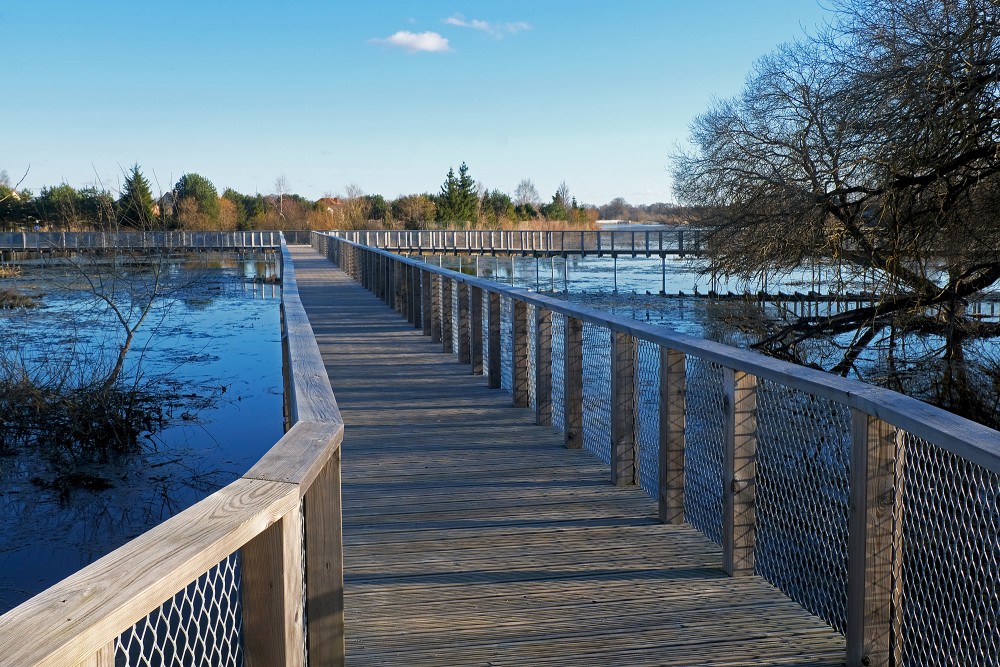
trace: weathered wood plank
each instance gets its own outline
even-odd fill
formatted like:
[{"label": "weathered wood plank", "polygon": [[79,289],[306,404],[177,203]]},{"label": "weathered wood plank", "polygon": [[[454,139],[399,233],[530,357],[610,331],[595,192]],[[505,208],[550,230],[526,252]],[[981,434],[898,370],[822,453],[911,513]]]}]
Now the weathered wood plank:
[{"label": "weathered wood plank", "polygon": [[659,389],[659,417],[661,427],[659,431],[659,513],[659,518],[662,523],[679,524],[684,523],[684,478],[686,387],[686,354],[660,347]]},{"label": "weathered wood plank", "polygon": [[756,460],[757,456],[756,429],[756,391],[757,381],[755,377],[732,369],[724,369],[725,401],[725,438],[723,452],[723,561],[726,572],[732,576],[752,576],[754,571],[756,535]]},{"label": "weathered wood plank", "polygon": [[536,425],[543,426],[551,425],[552,421],[552,312],[538,307],[535,311],[536,337],[535,342],[535,380],[536,402]]},{"label": "weathered wood plank", "polygon": [[566,315],[564,329],[564,423],[563,428],[566,448],[579,449],[583,444],[583,323],[578,319]]}]

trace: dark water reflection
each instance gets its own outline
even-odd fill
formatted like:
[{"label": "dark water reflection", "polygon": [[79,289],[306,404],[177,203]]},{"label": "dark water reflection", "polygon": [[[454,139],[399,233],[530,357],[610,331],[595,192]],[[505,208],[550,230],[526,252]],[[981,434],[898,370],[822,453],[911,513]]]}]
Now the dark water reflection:
[{"label": "dark water reflection", "polygon": [[[86,470],[112,483],[108,490],[73,489],[68,498],[31,482],[33,477],[46,476],[45,464],[29,455],[0,456],[0,614],[239,477],[282,436],[279,288],[273,283],[274,263],[261,256],[239,258],[208,254],[189,256],[170,268],[178,274],[197,272],[197,280],[162,309],[132,359],[141,359],[143,376],[155,378],[170,398],[164,408],[170,419],[166,429],[145,437],[141,451]],[[51,338],[60,328],[59,297],[47,300],[47,307],[31,312],[27,324],[9,311],[0,316],[0,332],[6,345],[26,334]],[[106,335],[106,329],[96,320],[77,324],[73,335]],[[43,284],[42,272],[25,270],[18,280]],[[3,327],[18,327],[17,338]]]}]

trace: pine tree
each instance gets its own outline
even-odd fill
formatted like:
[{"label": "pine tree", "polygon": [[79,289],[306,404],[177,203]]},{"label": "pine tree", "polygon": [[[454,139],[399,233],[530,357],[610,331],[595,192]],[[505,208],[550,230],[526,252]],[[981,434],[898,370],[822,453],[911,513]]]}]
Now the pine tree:
[{"label": "pine tree", "polygon": [[457,178],[453,168],[449,168],[445,183],[442,186],[440,195],[437,202],[438,206],[438,220],[443,222],[460,223],[466,223],[476,219],[478,210],[478,196],[474,180],[468,175],[468,166],[463,162],[460,167]]},{"label": "pine tree", "polygon": [[155,219],[153,198],[148,180],[142,175],[138,164],[134,164],[129,173],[126,177],[121,195],[118,201],[118,217],[121,224],[139,227],[146,227]]}]

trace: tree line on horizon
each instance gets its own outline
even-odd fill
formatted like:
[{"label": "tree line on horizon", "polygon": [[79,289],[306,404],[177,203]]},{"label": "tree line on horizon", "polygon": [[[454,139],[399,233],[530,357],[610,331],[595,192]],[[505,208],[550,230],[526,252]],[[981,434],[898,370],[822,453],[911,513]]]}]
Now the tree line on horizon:
[{"label": "tree line on horizon", "polygon": [[682,207],[664,203],[633,207],[621,196],[602,206],[579,204],[564,181],[548,201],[544,201],[531,179],[523,179],[512,194],[488,188],[473,179],[464,161],[457,171],[450,167],[438,192],[401,195],[394,199],[364,192],[355,185],[348,186],[344,196],[326,196],[313,201],[291,192],[286,177],[277,177],[272,194],[245,194],[228,187],[220,193],[209,179],[193,171],[182,175],[170,190],[157,196],[137,163],[125,172],[119,193],[92,185],[77,189],[66,183],[42,187],[37,195],[12,183],[5,172],[0,172],[0,231],[33,230],[70,231],[118,227],[199,230],[386,228],[390,229],[469,228],[514,228],[521,225],[592,227],[599,218],[652,222],[683,223],[687,217]]}]

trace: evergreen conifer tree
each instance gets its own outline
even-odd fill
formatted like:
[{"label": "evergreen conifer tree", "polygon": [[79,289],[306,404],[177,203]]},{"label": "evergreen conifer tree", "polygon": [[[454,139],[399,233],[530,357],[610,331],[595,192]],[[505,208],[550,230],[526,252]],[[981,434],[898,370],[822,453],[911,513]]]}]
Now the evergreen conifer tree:
[{"label": "evergreen conifer tree", "polygon": [[148,226],[154,219],[154,204],[149,182],[142,174],[138,164],[134,164],[127,176],[118,203],[118,217],[121,224],[139,227]]}]

